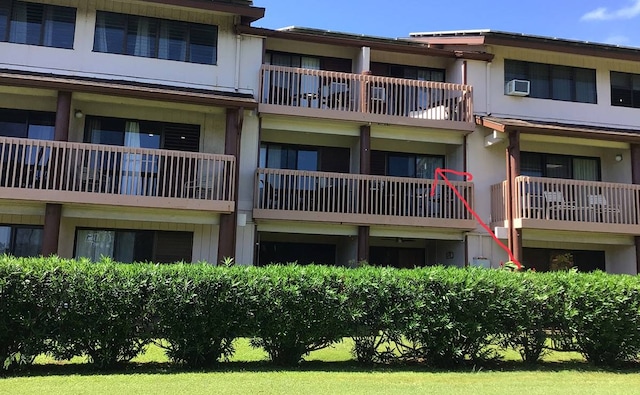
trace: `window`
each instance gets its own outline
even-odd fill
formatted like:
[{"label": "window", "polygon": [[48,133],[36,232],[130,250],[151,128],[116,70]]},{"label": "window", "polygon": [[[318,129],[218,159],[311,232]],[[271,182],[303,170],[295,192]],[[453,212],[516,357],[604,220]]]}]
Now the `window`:
[{"label": "window", "polygon": [[342,72],[352,73],[352,63],[350,59],[327,57],[321,57],[279,52],[270,51],[266,53],[266,63],[271,65],[289,67]]},{"label": "window", "polygon": [[85,126],[85,142],[91,143],[154,149],[165,149],[194,152],[199,152],[200,129],[199,125],[180,124],[160,122],[91,116],[87,116]]},{"label": "window", "polygon": [[268,143],[262,143],[260,151],[260,167],[268,168],[332,172],[349,173],[350,162],[350,152],[349,148],[332,147],[306,146]]},{"label": "window", "polygon": [[416,178],[433,179],[436,168],[444,168],[444,164],[445,160],[444,156],[434,155],[427,155],[400,153],[377,151],[371,151],[371,173],[374,175],[381,175]]},{"label": "window", "polygon": [[597,103],[595,69],[590,69],[548,64],[528,62],[507,59],[505,62],[505,84],[509,81],[515,79],[530,80],[530,97],[566,101],[589,103]]},{"label": "window", "polygon": [[187,232],[124,230],[91,229],[77,229],[76,236],[75,258],[86,257],[93,261],[98,261],[104,256],[123,263],[140,262],[171,263],[180,261],[191,262],[192,258],[193,232]]},{"label": "window", "polygon": [[372,62],[371,65],[371,70],[374,75],[393,77],[424,81],[428,81],[445,82],[445,69],[429,68],[382,63]]},{"label": "window", "polygon": [[55,113],[32,111],[8,109],[0,109],[0,136],[46,140],[53,140],[54,136],[55,122]]},{"label": "window", "polygon": [[521,174],[527,176],[582,180],[591,181],[600,181],[601,179],[599,158],[587,157],[580,157],[564,155],[550,154],[527,152],[522,152],[521,157]]},{"label": "window", "polygon": [[3,225],[0,228],[0,253],[7,254],[19,257],[30,257],[39,256],[41,253],[43,234],[42,226]]},{"label": "window", "polygon": [[616,72],[610,72],[611,80],[611,105],[614,106],[630,107],[635,108],[640,108],[640,74],[635,74]]},{"label": "window", "polygon": [[94,51],[99,52],[137,56],[213,65],[217,64],[217,42],[218,30],[217,26],[177,21],[98,11],[97,16],[94,43]]},{"label": "window", "polygon": [[548,249],[538,248],[525,248],[522,249],[524,257],[523,262],[526,267],[535,269],[537,272],[560,271],[566,270],[573,268],[581,272],[591,272],[597,270],[605,271],[605,251]]},{"label": "window", "polygon": [[76,12],[75,8],[8,0],[0,0],[0,41],[31,45],[37,45],[50,47],[72,49],[74,41]]}]

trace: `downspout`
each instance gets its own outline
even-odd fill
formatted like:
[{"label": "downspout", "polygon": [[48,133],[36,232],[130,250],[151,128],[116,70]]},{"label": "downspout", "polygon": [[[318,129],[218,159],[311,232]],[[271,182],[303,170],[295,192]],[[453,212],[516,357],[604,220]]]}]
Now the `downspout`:
[{"label": "downspout", "polygon": [[487,88],[491,86],[491,62],[487,62],[486,67],[486,83],[484,91],[485,89],[486,99],[486,114],[489,115],[492,113],[491,108],[491,94],[490,89]]},{"label": "downspout", "polygon": [[[236,33],[236,55],[235,57],[236,61],[236,65],[234,79],[234,88],[236,92],[239,90],[240,68],[241,66],[240,55],[241,57],[241,44],[242,38],[240,34]],[[237,26],[239,22],[239,15],[236,18],[234,29],[236,31],[235,26]]]}]

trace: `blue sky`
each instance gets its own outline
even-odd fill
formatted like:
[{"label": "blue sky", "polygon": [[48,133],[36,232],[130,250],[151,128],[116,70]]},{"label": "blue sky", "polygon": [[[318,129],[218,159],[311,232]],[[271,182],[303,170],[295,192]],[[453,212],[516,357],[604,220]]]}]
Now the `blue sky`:
[{"label": "blue sky", "polygon": [[386,37],[406,37],[411,32],[420,32],[452,30],[488,29],[618,45],[640,47],[640,0],[496,0],[492,1],[472,0],[445,1],[417,0],[376,1],[353,0],[254,0],[254,6],[266,7],[266,17],[254,23],[254,26],[276,28],[295,25],[344,32]]}]

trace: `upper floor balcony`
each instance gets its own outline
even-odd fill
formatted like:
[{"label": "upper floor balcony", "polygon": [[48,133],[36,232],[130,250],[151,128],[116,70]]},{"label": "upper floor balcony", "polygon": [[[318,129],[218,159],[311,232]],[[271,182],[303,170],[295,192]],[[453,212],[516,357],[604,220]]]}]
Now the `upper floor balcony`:
[{"label": "upper floor balcony", "polygon": [[234,211],[235,157],[224,155],[124,147],[118,146],[0,137],[0,195],[4,199],[45,202],[66,204],[70,203],[172,209],[203,210],[227,213]]},{"label": "upper floor balcony", "polygon": [[[514,202],[514,224],[516,228],[522,228],[596,232],[618,234],[640,234],[640,185],[536,177],[520,176],[515,179],[513,202]],[[503,182],[492,186],[491,194],[492,206],[492,226],[505,226],[507,222],[507,183]]]},{"label": "upper floor balcony", "polygon": [[468,85],[375,76],[364,74],[357,74],[267,65],[263,65],[261,71],[261,94],[258,111],[265,113],[375,123],[471,131],[474,130],[472,102],[472,87]]},{"label": "upper floor balcony", "polygon": [[[256,175],[254,211],[254,218],[261,219],[292,220],[371,225],[419,226],[454,229],[475,229],[475,221],[462,202],[451,189],[443,183],[438,183],[432,195],[433,180],[412,178],[291,170],[275,169],[258,169]],[[453,186],[473,207],[474,197],[474,187],[472,183],[451,181]]]}]

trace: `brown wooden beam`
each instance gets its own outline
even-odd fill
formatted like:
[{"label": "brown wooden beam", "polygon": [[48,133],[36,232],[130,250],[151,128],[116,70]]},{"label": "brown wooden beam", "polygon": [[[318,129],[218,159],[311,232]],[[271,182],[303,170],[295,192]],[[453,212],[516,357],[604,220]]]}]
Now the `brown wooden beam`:
[{"label": "brown wooden beam", "polygon": [[370,164],[371,150],[370,146],[371,142],[371,127],[368,125],[362,125],[360,128],[360,174],[370,174]]},{"label": "brown wooden beam", "polygon": [[43,238],[41,255],[45,256],[56,255],[58,252],[58,247],[61,217],[62,205],[58,204],[46,203],[43,233]]},{"label": "brown wooden beam", "polygon": [[[630,144],[631,159],[632,181],[633,184],[640,184],[640,144]],[[636,236],[634,239],[635,243],[636,255],[636,274],[640,274],[640,237]],[[640,202],[636,202],[636,204],[640,204]]]},{"label": "brown wooden beam", "polygon": [[369,248],[370,226],[358,226],[358,235],[357,258],[357,263],[364,261],[369,263]]},{"label": "brown wooden beam", "polygon": [[226,114],[225,141],[225,155],[234,155],[236,159],[235,176],[235,185],[233,197],[235,204],[235,210],[229,214],[221,214],[220,218],[219,239],[218,244],[217,265],[226,257],[235,257],[235,253],[237,234],[238,187],[239,183],[240,149],[241,133],[243,122],[244,108],[238,109],[227,109]]},{"label": "brown wooden beam", "polygon": [[71,107],[71,100],[72,96],[71,92],[65,91],[58,91],[57,106],[55,122],[54,137],[54,141],[68,141],[70,119]]},{"label": "brown wooden beam", "polygon": [[[371,129],[370,125],[362,125],[360,128],[360,174],[370,174],[371,170],[370,157],[371,159]],[[358,226],[358,233],[357,262],[365,261],[369,262],[369,250],[370,226]]]},{"label": "brown wooden beam", "polygon": [[507,181],[507,217],[509,225],[508,238],[508,246],[518,261],[522,262],[522,235],[521,231],[515,228],[514,219],[516,215],[515,208],[516,204],[515,199],[515,178],[520,175],[520,131],[513,131],[509,133],[509,142],[506,153]]}]

